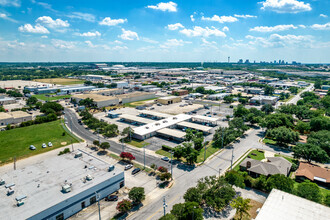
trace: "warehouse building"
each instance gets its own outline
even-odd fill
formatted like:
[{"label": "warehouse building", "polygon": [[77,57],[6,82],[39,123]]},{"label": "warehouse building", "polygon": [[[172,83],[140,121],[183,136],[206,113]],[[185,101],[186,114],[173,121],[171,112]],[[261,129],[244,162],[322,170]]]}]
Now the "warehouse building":
[{"label": "warehouse building", "polygon": [[143,125],[154,122],[155,121],[145,118],[139,117],[132,115],[127,114],[124,114],[120,115],[120,121],[124,121],[130,123],[134,123],[136,125]]},{"label": "warehouse building", "polygon": [[73,95],[71,98],[71,100],[76,100],[77,104],[81,100],[89,98],[94,100],[93,101],[94,105],[98,107],[99,108],[115,105],[119,104],[119,100],[117,97],[113,96],[105,96],[97,94],[89,93],[91,94],[81,94]]},{"label": "warehouse building", "polygon": [[174,140],[180,142],[184,141],[186,133],[182,131],[175,129],[164,128],[157,131],[157,135],[160,136],[164,137],[170,140]]},{"label": "warehouse building", "polygon": [[5,126],[9,124],[17,124],[28,121],[32,120],[32,115],[27,113],[23,111],[15,111],[11,112],[7,112],[9,113],[1,112],[0,113],[0,126]]},{"label": "warehouse building", "polygon": [[54,156],[40,162],[13,171],[1,173],[1,177],[5,183],[0,188],[1,195],[8,195],[0,197],[0,203],[2,214],[9,220],[23,219],[34,220],[46,219],[51,220],[59,220],[66,219],[87,207],[93,204],[118,190],[125,185],[124,172],[116,168],[109,170],[109,164],[80,150],[81,156],[76,158],[74,152],[60,156]]},{"label": "warehouse building", "polygon": [[167,105],[175,103],[178,103],[182,101],[181,97],[177,96],[169,96],[165,97],[162,97],[157,99],[157,103],[158,102],[162,104]]},{"label": "warehouse building", "polygon": [[181,96],[190,94],[189,93],[189,91],[188,90],[178,89],[179,90],[174,90],[172,91],[172,95]]},{"label": "warehouse building", "polygon": [[213,127],[210,127],[198,124],[185,121],[184,121],[177,123],[178,128],[180,128],[184,130],[189,129],[195,130],[198,131],[203,132],[203,134],[209,134],[212,128]]},{"label": "warehouse building", "polygon": [[150,118],[154,120],[159,120],[170,117],[171,115],[164,113],[157,112],[148,110],[143,110],[139,111],[140,113],[140,115],[138,116]]},{"label": "warehouse building", "polygon": [[98,90],[91,92],[93,93],[105,96],[110,96],[124,94],[124,90],[122,89],[116,88],[112,88],[114,89],[106,89]]},{"label": "warehouse building", "polygon": [[119,103],[121,104],[124,104],[134,102],[150,99],[156,98],[155,94],[154,93],[144,92],[135,92],[131,93],[119,95],[115,96],[119,99]]},{"label": "warehouse building", "polygon": [[252,94],[256,94],[260,95],[263,91],[261,88],[257,88],[249,87],[250,88],[245,88],[244,91],[245,93]]},{"label": "warehouse building", "polygon": [[16,99],[11,97],[1,96],[0,97],[0,105],[4,105],[16,103]]},{"label": "warehouse building", "polygon": [[254,96],[254,97],[250,99],[250,102],[254,104],[260,104],[262,105],[266,104],[275,105],[278,100],[278,97],[270,96]]}]

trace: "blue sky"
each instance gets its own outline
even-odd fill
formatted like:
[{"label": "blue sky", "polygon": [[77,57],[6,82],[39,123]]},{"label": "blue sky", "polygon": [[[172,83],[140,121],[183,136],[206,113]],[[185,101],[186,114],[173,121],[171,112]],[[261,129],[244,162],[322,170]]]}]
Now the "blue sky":
[{"label": "blue sky", "polygon": [[221,0],[174,0],[170,1],[154,0],[65,0],[0,0],[0,61],[43,61],[47,62],[62,61],[165,61],[213,61],[224,62],[230,55],[231,61],[236,62],[240,58],[252,61],[269,61],[283,59],[290,62],[294,60],[306,63],[330,63],[330,0],[324,0]]}]

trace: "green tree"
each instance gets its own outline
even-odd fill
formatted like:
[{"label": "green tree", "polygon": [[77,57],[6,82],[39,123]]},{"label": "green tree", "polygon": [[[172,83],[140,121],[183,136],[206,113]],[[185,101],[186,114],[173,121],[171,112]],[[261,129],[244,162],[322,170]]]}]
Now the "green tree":
[{"label": "green tree", "polygon": [[236,118],[235,118],[228,123],[230,128],[233,128],[238,130],[242,132],[246,131],[250,128],[246,125],[245,124],[243,118],[238,118],[240,117]]},{"label": "green tree", "polygon": [[296,143],[299,139],[299,135],[298,132],[293,131],[291,128],[287,128],[283,126],[280,127],[267,130],[266,137],[267,137],[274,140],[279,144],[281,145],[288,144],[292,144]]},{"label": "green tree", "polygon": [[183,143],[184,147],[183,152],[183,156],[186,160],[188,164],[194,164],[197,160],[198,155],[199,155],[198,151],[192,148],[192,144],[190,143]]},{"label": "green tree", "polygon": [[244,189],[245,187],[244,181],[244,177],[237,172],[232,170],[232,171],[226,173],[225,176],[225,180],[232,185],[235,185],[236,186]]},{"label": "green tree", "polygon": [[276,128],[277,127],[284,126],[289,128],[293,127],[293,123],[294,121],[292,115],[288,115],[283,113],[274,113],[276,114],[271,114],[267,116],[266,116],[265,120],[265,124],[268,129]]},{"label": "green tree", "polygon": [[193,130],[191,129],[186,129],[185,141],[189,142],[193,140],[194,136]]},{"label": "green tree", "polygon": [[128,139],[129,137],[131,140],[131,133],[132,135],[134,131],[131,127],[128,127],[124,128],[121,134],[123,136],[125,136],[126,135]]},{"label": "green tree", "polygon": [[327,152],[328,156],[330,156],[330,131],[328,130],[323,130],[316,132],[312,132],[308,137],[307,142],[310,144],[318,146],[323,149],[323,150]]},{"label": "green tree", "polygon": [[199,204],[201,204],[202,200],[202,195],[199,190],[196,187],[192,187],[188,189],[184,195],[185,202],[195,202]]},{"label": "green tree", "polygon": [[38,101],[39,100],[35,97],[32,97],[32,96],[28,98],[26,102],[27,105],[35,105]]},{"label": "green tree", "polygon": [[46,114],[55,113],[58,115],[62,114],[61,113],[64,109],[61,105],[55,102],[48,102],[44,104],[43,104],[40,110],[42,112]]},{"label": "green tree", "polygon": [[224,103],[232,103],[233,101],[233,97],[229,95],[230,96],[226,96],[222,99],[226,102]]},{"label": "green tree", "polygon": [[330,118],[328,117],[327,117],[321,116],[323,117],[318,117],[311,119],[310,123],[311,131],[328,130],[330,130]]},{"label": "green tree", "polygon": [[329,207],[330,207],[330,194],[327,194],[324,199],[324,204]]},{"label": "green tree", "polygon": [[238,215],[238,219],[240,220],[245,216],[249,217],[250,216],[248,212],[252,206],[250,204],[250,199],[244,199],[240,196],[238,197],[232,201],[231,206],[236,209],[236,214]]},{"label": "green tree", "polygon": [[295,130],[299,131],[302,135],[303,134],[310,131],[310,124],[306,122],[298,121],[295,127]]},{"label": "green tree", "polygon": [[274,107],[273,106],[269,104],[266,104],[262,106],[261,111],[265,112],[266,115],[267,113],[267,115],[274,111]]},{"label": "green tree", "polygon": [[176,160],[180,160],[180,158],[184,156],[184,148],[180,145],[176,146],[173,150],[173,154],[174,158],[178,159]]},{"label": "green tree", "polygon": [[315,202],[321,202],[322,198],[322,195],[320,189],[317,184],[313,183],[308,180],[305,180],[305,181],[299,184],[297,188],[296,194],[299,196]]},{"label": "green tree", "polygon": [[167,181],[171,179],[172,177],[171,173],[167,172],[165,172],[160,174],[159,173],[159,177],[161,181]]},{"label": "green tree", "polygon": [[79,105],[82,105],[88,107],[93,107],[94,105],[94,100],[90,98],[85,98],[87,99],[82,99],[79,101]]},{"label": "green tree", "polygon": [[5,112],[5,110],[3,106],[1,104],[0,106],[0,112]]},{"label": "green tree", "polygon": [[267,85],[266,85],[264,89],[264,94],[268,96],[272,96],[275,90],[274,87]]},{"label": "green tree", "polygon": [[203,209],[199,207],[198,203],[194,202],[186,202],[184,203],[175,204],[171,210],[171,214],[175,216],[179,220],[188,220],[192,219],[197,220],[203,220]]},{"label": "green tree", "polygon": [[178,220],[178,218],[172,214],[171,213],[167,213],[166,215],[161,217],[159,220]]},{"label": "green tree", "polygon": [[292,193],[294,188],[294,180],[282,174],[276,174],[271,176],[267,179],[267,183],[266,190],[270,192],[273,188],[277,189],[290,193]]},{"label": "green tree", "polygon": [[296,87],[290,87],[289,90],[291,93],[296,94],[298,93],[298,88]]},{"label": "green tree", "polygon": [[118,203],[116,207],[117,210],[121,213],[125,213],[131,210],[132,206],[132,205],[131,201],[130,201],[126,199],[123,200],[119,202]]},{"label": "green tree", "polygon": [[103,150],[104,152],[105,150],[110,148],[110,146],[109,142],[103,142],[100,144],[100,148],[104,149]]},{"label": "green tree", "polygon": [[94,140],[93,143],[93,145],[98,146],[100,146],[100,142],[98,140]]},{"label": "green tree", "polygon": [[294,158],[298,159],[302,158],[306,160],[310,163],[312,161],[323,163],[325,163],[329,162],[329,157],[327,153],[319,146],[308,143],[306,144],[298,144],[292,149],[294,154],[293,153]]},{"label": "green tree", "polygon": [[128,197],[129,195],[129,199],[135,204],[140,204],[145,198],[145,191],[143,187],[133,187],[130,191]]},{"label": "green tree", "polygon": [[233,112],[234,117],[240,117],[244,118],[245,117],[249,114],[249,110],[242,105],[241,104],[237,106],[238,107],[234,109],[234,114]]}]

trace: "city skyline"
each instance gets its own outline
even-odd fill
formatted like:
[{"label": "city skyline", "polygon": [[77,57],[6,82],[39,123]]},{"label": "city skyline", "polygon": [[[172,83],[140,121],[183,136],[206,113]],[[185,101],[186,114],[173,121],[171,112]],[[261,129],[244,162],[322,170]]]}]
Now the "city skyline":
[{"label": "city skyline", "polygon": [[330,3],[325,1],[276,0],[252,1],[247,2],[243,0],[231,1],[218,1],[214,0],[200,1],[184,1],[180,0],[166,1],[131,1],[127,0],[117,1],[102,0],[96,1],[72,2],[68,3],[61,0],[55,2],[49,1],[25,0],[0,0],[0,23],[1,27],[0,38],[0,62],[26,62],[97,61],[114,62],[118,61],[129,62],[133,61],[168,62],[180,61],[185,62],[226,62],[229,55],[232,62],[236,62],[240,59],[254,61],[271,61],[275,60],[296,61],[304,63],[329,63],[330,35],[329,9]]}]

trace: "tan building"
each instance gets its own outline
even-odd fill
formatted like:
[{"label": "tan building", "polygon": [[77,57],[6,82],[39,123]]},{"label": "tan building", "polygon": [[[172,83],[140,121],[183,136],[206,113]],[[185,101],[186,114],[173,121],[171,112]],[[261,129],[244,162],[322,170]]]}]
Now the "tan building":
[{"label": "tan building", "polygon": [[32,115],[22,111],[12,111],[14,112],[3,113],[5,112],[0,112],[0,126],[4,126],[8,124],[17,124],[28,121],[32,120]]},{"label": "tan building", "polygon": [[106,96],[110,96],[124,94],[124,90],[119,88],[115,88],[113,89],[106,89],[97,91],[93,91],[92,93],[101,95]]},{"label": "tan building", "polygon": [[134,102],[150,99],[152,99],[156,97],[154,93],[146,92],[135,92],[126,94],[118,95],[115,97],[119,98],[119,102],[122,104]]},{"label": "tan building", "polygon": [[183,96],[184,95],[188,95],[189,93],[189,91],[188,90],[184,90],[178,89],[180,90],[174,90],[172,91],[172,95]]},{"label": "tan building", "polygon": [[157,99],[158,102],[165,105],[176,103],[180,102],[182,101],[181,97],[177,96],[170,96],[166,97],[162,97]]},{"label": "tan building", "polygon": [[86,99],[88,98],[93,99],[93,103],[99,108],[115,105],[119,104],[119,100],[117,97],[113,96],[105,96],[97,94],[91,93],[89,94],[83,94],[73,95],[71,98],[71,100],[75,100],[74,99],[79,103],[80,100]]}]

